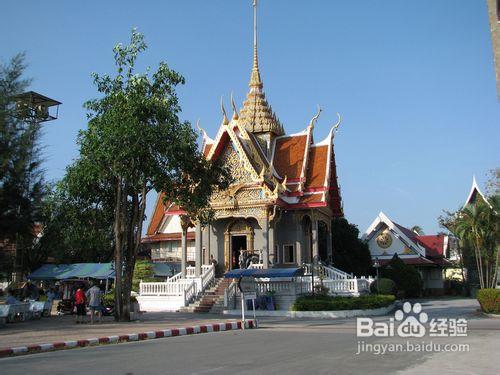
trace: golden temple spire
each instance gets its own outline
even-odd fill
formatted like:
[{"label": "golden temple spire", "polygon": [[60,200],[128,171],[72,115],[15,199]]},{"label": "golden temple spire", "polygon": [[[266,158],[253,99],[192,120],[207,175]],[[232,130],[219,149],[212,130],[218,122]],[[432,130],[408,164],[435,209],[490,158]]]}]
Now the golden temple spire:
[{"label": "golden temple spire", "polygon": [[240,118],[241,122],[249,132],[256,133],[262,133],[280,135],[284,134],[284,129],[266,101],[259,69],[258,58],[257,17],[257,0],[253,0],[253,63],[249,85],[250,89],[244,102],[243,107],[240,112]]},{"label": "golden temple spire", "polygon": [[262,89],[262,83],[259,70],[258,63],[258,57],[257,34],[257,0],[253,0],[253,19],[254,23],[253,28],[253,66],[249,85],[251,88]]}]

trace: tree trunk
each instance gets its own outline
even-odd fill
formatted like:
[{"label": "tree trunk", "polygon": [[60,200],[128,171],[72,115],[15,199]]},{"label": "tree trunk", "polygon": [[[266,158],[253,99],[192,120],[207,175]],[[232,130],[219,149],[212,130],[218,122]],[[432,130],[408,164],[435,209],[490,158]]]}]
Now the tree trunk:
[{"label": "tree trunk", "polygon": [[122,294],[122,247],[123,247],[122,240],[122,212],[122,189],[121,180],[119,177],[116,182],[116,195],[114,227],[115,245],[114,259],[115,261],[115,311],[114,309],[115,320],[119,321],[122,316],[122,309],[123,305]]}]

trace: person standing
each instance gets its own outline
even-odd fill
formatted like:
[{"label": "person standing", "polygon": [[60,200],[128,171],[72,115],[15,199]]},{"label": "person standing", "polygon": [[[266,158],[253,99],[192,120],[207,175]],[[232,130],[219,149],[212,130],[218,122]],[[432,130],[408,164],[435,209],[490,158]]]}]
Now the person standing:
[{"label": "person standing", "polygon": [[76,324],[81,323],[85,323],[86,319],[86,295],[81,284],[79,286],[75,293],[76,318]]},{"label": "person standing", "polygon": [[89,304],[90,314],[90,321],[92,325],[94,322],[94,315],[97,313],[99,324],[102,320],[102,309],[101,304],[102,292],[99,287],[94,283],[91,288],[87,291],[86,296],[88,300]]},{"label": "person standing", "polygon": [[8,292],[8,296],[5,302],[6,305],[11,305],[19,303],[19,302],[14,296],[14,295],[13,291],[9,289]]}]

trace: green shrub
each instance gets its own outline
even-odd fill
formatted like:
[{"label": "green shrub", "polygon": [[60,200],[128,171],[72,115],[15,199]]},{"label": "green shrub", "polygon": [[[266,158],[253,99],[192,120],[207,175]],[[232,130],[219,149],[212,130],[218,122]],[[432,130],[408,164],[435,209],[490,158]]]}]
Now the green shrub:
[{"label": "green shrub", "polygon": [[477,293],[477,299],[480,305],[483,312],[487,313],[500,314],[500,289],[480,289]]},{"label": "green shrub", "polygon": [[[391,294],[395,294],[396,290],[396,285],[394,281],[390,279],[386,278],[380,278],[377,283],[377,280],[373,281],[370,286],[370,290],[372,293],[389,295]],[[376,290],[378,286],[379,290]]]},{"label": "green shrub", "polygon": [[153,265],[150,261],[146,260],[140,260],[135,263],[134,273],[132,283],[132,290],[139,293],[139,284],[141,280],[144,282],[152,282],[156,281],[154,278],[154,272]]},{"label": "green shrub", "polygon": [[374,309],[388,306],[395,301],[395,297],[392,295],[366,295],[368,296],[352,297],[346,297],[338,296],[334,297],[324,296],[302,296],[297,298],[292,308],[293,311],[327,311],[350,310],[355,310],[359,309],[363,310],[370,309]]},{"label": "green shrub", "polygon": [[423,287],[423,282],[419,272],[418,272],[416,268],[410,265],[406,265],[395,253],[389,264],[381,269],[381,273],[382,277],[391,279],[395,282],[398,295],[402,297],[419,297],[422,295]]},{"label": "green shrub", "polygon": [[[109,292],[103,295],[102,300],[104,306],[114,306],[115,302],[114,297],[114,289],[111,289]],[[130,299],[131,303],[133,303],[137,302],[137,300],[135,296],[131,296]]]},{"label": "green shrub", "polygon": [[329,292],[329,288],[322,284],[318,285],[315,285],[314,288],[316,294],[322,296],[328,296]]}]

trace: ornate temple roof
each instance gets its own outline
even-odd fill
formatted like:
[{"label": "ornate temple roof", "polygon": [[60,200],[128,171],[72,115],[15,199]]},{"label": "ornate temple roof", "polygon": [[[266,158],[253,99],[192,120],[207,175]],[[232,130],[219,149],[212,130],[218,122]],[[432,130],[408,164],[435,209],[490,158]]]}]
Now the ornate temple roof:
[{"label": "ornate temple roof", "polygon": [[[340,124],[340,120],[333,126],[325,139],[315,145],[313,134],[315,124],[322,109],[314,116],[303,132],[287,135],[282,125],[265,98],[258,60],[256,24],[256,7],[254,2],[254,38],[253,63],[247,96],[239,113],[231,95],[232,116],[229,120],[221,100],[222,121],[214,139],[210,138],[204,130],[198,126],[202,136],[201,150],[205,158],[212,160],[224,158],[225,162],[229,162],[234,173],[241,177],[245,175],[246,181],[242,184],[247,188],[261,188],[264,195],[271,197],[268,204],[288,210],[317,208],[326,210],[333,217],[343,216],[343,212],[337,178],[333,143],[335,131]],[[167,216],[177,215],[182,212],[179,208],[164,203],[161,195],[156,204],[156,208],[147,231],[148,238],[156,238],[159,229]]]}]

